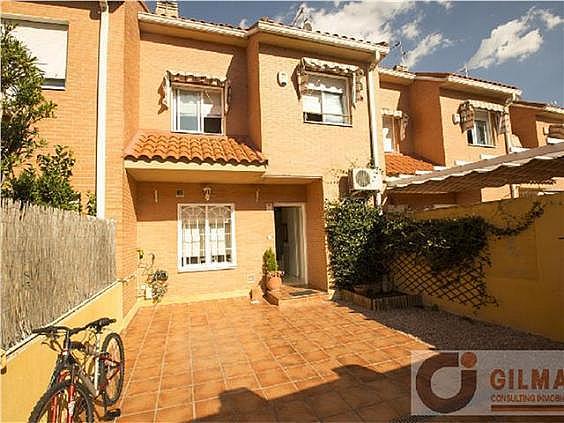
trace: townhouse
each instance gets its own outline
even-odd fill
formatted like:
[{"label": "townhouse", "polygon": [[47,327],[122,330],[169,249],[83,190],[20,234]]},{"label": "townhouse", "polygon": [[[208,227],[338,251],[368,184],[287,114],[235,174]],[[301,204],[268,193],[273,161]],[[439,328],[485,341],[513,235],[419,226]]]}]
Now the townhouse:
[{"label": "townhouse", "polygon": [[[151,13],[143,2],[99,2],[53,3],[3,2],[2,18],[19,24],[15,31],[37,56],[46,73],[45,95],[58,104],[57,117],[40,123],[41,134],[52,144],[68,144],[78,158],[73,181],[78,190],[97,192],[98,215],[117,221],[118,274],[123,277],[135,270],[138,249],[156,253],[158,266],[170,272],[169,298],[206,298],[245,294],[262,280],[262,253],[269,247],[275,249],[287,282],[325,291],[329,289],[323,213],[325,202],[349,195],[349,169],[375,166],[392,177],[450,166],[508,153],[516,141],[510,129],[515,126],[521,147],[528,147],[531,130],[523,120],[548,128],[561,124],[561,113],[516,101],[521,91],[508,85],[445,73],[413,73],[400,68],[389,70],[378,66],[389,50],[387,44],[368,42],[261,19],[248,29],[178,17],[176,2],[157,2],[157,12]],[[436,204],[455,204],[509,197],[510,187],[436,196],[375,196],[387,206],[421,207]],[[136,287],[130,284],[123,295],[125,312],[135,303]],[[513,119],[513,112],[528,115]]]}]

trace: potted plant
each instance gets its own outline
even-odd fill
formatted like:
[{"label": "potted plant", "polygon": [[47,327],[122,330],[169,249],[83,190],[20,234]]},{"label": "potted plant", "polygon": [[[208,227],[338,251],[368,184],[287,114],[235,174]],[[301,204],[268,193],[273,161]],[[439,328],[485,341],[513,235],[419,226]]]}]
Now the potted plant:
[{"label": "potted plant", "polygon": [[263,270],[265,277],[266,288],[270,291],[275,291],[280,289],[282,282],[282,278],[283,272],[279,270],[275,255],[272,248],[268,248],[263,255]]}]

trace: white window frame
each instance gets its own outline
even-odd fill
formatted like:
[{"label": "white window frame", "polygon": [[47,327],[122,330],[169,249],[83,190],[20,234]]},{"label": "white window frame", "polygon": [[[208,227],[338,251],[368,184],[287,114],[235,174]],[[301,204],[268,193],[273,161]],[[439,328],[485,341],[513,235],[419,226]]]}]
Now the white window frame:
[{"label": "white window frame", "polygon": [[[469,130],[472,134],[472,142],[468,142],[468,145],[472,146],[485,147],[495,147],[495,137],[493,131],[493,127],[491,121],[491,113],[486,110],[479,110],[479,109],[475,111],[474,118],[474,126]],[[486,123],[486,143],[484,144],[476,142],[478,141],[477,135],[476,121],[481,121]],[[479,120],[478,116],[479,114],[483,116],[484,114],[486,117],[486,119],[480,118]]]},{"label": "white window frame", "polygon": [[6,13],[2,15],[2,25],[7,24],[19,25],[34,24],[43,24],[48,26],[59,27],[66,32],[65,59],[65,74],[63,78],[51,78],[45,77],[41,86],[42,89],[49,90],[56,90],[63,91],[65,90],[68,77],[69,59],[69,22],[65,20],[29,16],[24,15]]},{"label": "white window frame", "polygon": [[[399,134],[397,133],[400,128],[396,125],[401,124],[398,118],[392,115],[382,115],[382,133],[384,152],[394,153],[398,153],[400,150]],[[390,119],[392,123],[391,132],[392,130],[391,136],[392,146],[391,150],[386,149],[386,146],[384,136],[384,127],[385,127],[384,123],[386,119]]]},{"label": "white window frame", "polygon": [[301,101],[303,118],[304,122],[308,123],[338,126],[344,126],[348,127],[352,126],[352,113],[350,89],[350,81],[348,77],[337,75],[331,75],[313,72],[308,72],[309,75],[322,77],[329,79],[339,79],[345,81],[345,87],[343,95],[344,116],[344,122],[329,122],[324,120],[325,115],[323,112],[324,95],[325,91],[317,89],[308,89],[308,91],[316,91],[321,93],[321,103],[320,101],[322,121],[306,120],[306,112],[304,111],[303,96]]},{"label": "white window frame", "polygon": [[[178,271],[182,272],[205,271],[233,269],[237,267],[237,254],[236,247],[235,228],[236,224],[235,219],[235,203],[179,203],[177,206],[177,257]],[[182,234],[182,207],[205,207],[205,230],[206,234],[205,247],[205,254],[207,263],[203,264],[194,264],[182,265],[182,249],[183,245]],[[231,243],[232,261],[228,263],[223,263],[215,264],[211,263],[211,252],[209,231],[208,210],[209,207],[231,207]]]},{"label": "white window frame", "polygon": [[[203,134],[216,136],[225,134],[225,117],[223,89],[214,87],[205,87],[189,85],[183,86],[172,86],[173,98],[172,104],[171,123],[172,132],[184,133]],[[179,98],[178,93],[180,91],[195,92],[200,92],[200,101],[198,105],[198,130],[193,131],[191,130],[180,129],[178,123],[178,117],[177,113],[178,109],[177,104]],[[204,132],[204,118],[200,111],[202,102],[202,96],[205,91],[214,91],[219,93],[221,104],[220,103],[221,113],[221,133],[208,133]]]}]

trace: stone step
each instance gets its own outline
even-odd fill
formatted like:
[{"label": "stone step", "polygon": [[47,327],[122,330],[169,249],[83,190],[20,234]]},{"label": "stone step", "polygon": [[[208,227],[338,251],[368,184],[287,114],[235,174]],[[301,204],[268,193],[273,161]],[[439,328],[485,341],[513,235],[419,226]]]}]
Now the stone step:
[{"label": "stone step", "polygon": [[315,301],[326,300],[328,296],[326,292],[316,290],[308,288],[289,287],[283,286],[279,291],[267,291],[264,297],[269,303],[280,307],[284,307],[298,305]]}]

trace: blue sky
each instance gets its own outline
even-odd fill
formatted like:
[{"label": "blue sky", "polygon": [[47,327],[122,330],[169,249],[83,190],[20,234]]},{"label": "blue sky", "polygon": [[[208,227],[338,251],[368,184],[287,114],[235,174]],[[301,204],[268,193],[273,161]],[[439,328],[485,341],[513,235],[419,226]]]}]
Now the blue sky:
[{"label": "blue sky", "polygon": [[[500,81],[519,86],[525,99],[552,102],[564,105],[564,2],[519,2],[499,1],[479,2],[442,0],[438,2],[427,1],[411,2],[345,2],[339,1],[331,2],[309,1],[305,2],[259,1],[192,1],[180,2],[181,16],[216,22],[249,26],[262,16],[267,16],[290,24],[301,6],[314,28],[377,41],[388,41],[391,46],[401,41],[401,47],[394,48],[382,64],[391,67],[402,60],[412,71],[459,71],[466,65],[470,76]],[[154,2],[148,2],[150,8],[154,8]]]}]

